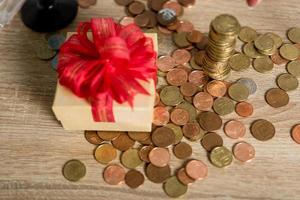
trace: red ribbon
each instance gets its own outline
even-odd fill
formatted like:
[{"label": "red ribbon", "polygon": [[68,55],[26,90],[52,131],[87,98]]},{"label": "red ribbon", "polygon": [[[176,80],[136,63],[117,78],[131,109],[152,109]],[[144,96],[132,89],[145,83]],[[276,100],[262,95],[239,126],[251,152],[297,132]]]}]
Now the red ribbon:
[{"label": "red ribbon", "polygon": [[[156,79],[156,53],[153,47],[153,42],[151,38],[147,38],[139,28],[134,24],[123,26],[114,22],[112,18],[95,18],[88,22],[80,23],[76,34],[72,35],[63,45],[60,50],[59,56],[58,73],[60,84],[70,89],[76,95],[89,101],[92,107],[92,112],[94,121],[109,122],[114,122],[113,105],[113,100],[121,104],[127,102],[133,108],[134,96],[139,93],[149,95],[148,91],[140,84],[140,81],[149,81],[149,79]],[[88,39],[87,34],[90,29],[92,33],[93,41]]]}]

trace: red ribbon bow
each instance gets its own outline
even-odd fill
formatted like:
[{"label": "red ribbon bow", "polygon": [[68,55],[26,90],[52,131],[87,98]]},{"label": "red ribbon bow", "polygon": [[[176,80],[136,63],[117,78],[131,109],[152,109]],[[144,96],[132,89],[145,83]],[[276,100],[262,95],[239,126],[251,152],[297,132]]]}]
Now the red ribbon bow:
[{"label": "red ribbon bow", "polygon": [[[145,36],[141,30],[134,24],[123,26],[114,22],[112,18],[95,18],[88,22],[79,23],[77,34],[72,35],[63,45],[60,50],[59,56],[58,73],[60,84],[72,90],[73,93],[82,98],[84,98],[91,103],[94,121],[111,122],[115,122],[113,111],[113,100],[121,104],[127,102],[133,107],[134,96],[139,93],[149,95],[146,89],[140,84],[140,80],[147,81],[156,78],[156,53],[153,47],[153,41]],[[93,41],[88,39],[87,34],[90,29],[92,31]]]}]

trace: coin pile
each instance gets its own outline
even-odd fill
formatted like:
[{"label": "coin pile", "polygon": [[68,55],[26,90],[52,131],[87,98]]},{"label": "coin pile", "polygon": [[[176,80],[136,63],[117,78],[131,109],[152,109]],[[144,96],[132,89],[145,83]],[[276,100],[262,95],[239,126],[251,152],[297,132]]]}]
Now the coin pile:
[{"label": "coin pile", "polygon": [[230,71],[230,67],[228,63],[229,58],[235,53],[236,38],[239,31],[240,27],[239,23],[236,18],[232,16],[227,14],[223,14],[218,16],[211,22],[209,34],[208,44],[206,49],[206,53],[203,60],[204,70],[211,78],[215,79],[222,80],[229,76]]}]

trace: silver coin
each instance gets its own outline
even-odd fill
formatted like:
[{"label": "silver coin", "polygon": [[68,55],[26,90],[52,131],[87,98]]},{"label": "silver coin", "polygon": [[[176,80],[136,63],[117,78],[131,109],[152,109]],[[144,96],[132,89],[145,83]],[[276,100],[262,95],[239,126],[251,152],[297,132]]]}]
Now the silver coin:
[{"label": "silver coin", "polygon": [[257,90],[257,85],[252,79],[248,78],[242,78],[238,80],[237,83],[239,83],[243,84],[248,88],[251,95],[255,93]]}]

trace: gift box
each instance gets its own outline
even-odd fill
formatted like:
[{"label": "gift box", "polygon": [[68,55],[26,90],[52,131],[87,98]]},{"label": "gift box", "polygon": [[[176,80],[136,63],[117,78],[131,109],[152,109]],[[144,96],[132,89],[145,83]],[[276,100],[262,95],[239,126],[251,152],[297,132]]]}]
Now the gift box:
[{"label": "gift box", "polygon": [[[67,42],[62,47],[60,51],[58,69],[58,82],[52,109],[56,117],[61,123],[65,130],[95,130],[118,131],[151,131],[151,127],[153,116],[153,110],[155,98],[155,86],[156,68],[155,63],[157,48],[157,35],[153,33],[138,33],[139,40],[135,38],[136,32],[141,31],[134,25],[130,25],[120,32],[120,26],[110,19],[96,19],[87,24],[81,24],[78,29],[77,33],[68,33],[67,38]],[[99,24],[104,23],[103,27],[109,27],[114,26],[115,28],[127,43],[128,49],[123,53],[124,46],[113,48],[123,42],[115,41],[115,37],[111,37],[103,35],[109,31],[105,30],[101,34],[101,38],[106,38],[106,41],[97,41]],[[90,58],[88,51],[88,45],[100,46],[95,54],[101,56]],[[135,56],[128,59],[125,55],[128,50]],[[111,84],[115,79],[124,81],[119,84]],[[86,50],[78,47],[88,44]],[[122,63],[126,64],[130,62],[128,70]],[[116,70],[125,68],[125,71],[116,72]],[[149,55],[155,56],[153,64],[152,57]],[[93,34],[87,32],[90,28]],[[150,58],[152,59],[146,59],[144,64],[143,58]],[[79,75],[74,76],[75,73],[83,73]],[[102,75],[107,72],[106,76],[98,77]],[[85,30],[83,35],[81,30]],[[95,64],[98,60],[100,64]],[[111,62],[113,66],[108,66]],[[94,80],[89,80],[91,76]],[[95,26],[97,30],[93,30]],[[86,83],[90,83],[87,87]]]}]

